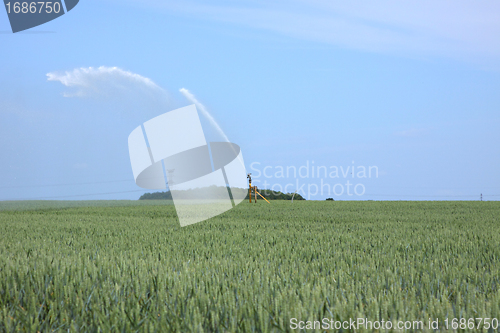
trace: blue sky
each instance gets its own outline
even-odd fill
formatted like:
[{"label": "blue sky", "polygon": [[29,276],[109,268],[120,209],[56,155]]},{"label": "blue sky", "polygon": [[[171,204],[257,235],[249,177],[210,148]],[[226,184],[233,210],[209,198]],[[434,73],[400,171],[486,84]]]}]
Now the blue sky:
[{"label": "blue sky", "polygon": [[[270,178],[258,177],[260,187],[265,183],[295,191],[298,183],[311,199],[373,200],[477,200],[482,192],[486,200],[498,200],[500,196],[500,3],[496,1],[473,3],[469,1],[380,1],[376,2],[286,1],[215,1],[208,5],[201,2],[82,0],[72,11],[55,20],[24,32],[11,34],[6,11],[0,10],[0,153],[0,200],[29,199],[137,199],[144,191],[135,185],[128,156],[127,137],[134,128],[155,116],[190,103],[178,90],[185,87],[207,107],[231,141],[241,146],[248,172],[258,175],[265,167]],[[277,177],[280,167],[300,167],[306,164],[341,169],[376,166],[379,177],[361,178],[340,175],[336,178]],[[343,195],[315,192],[315,187],[325,183],[344,186]],[[363,185],[364,195],[347,195],[346,181]]]}]

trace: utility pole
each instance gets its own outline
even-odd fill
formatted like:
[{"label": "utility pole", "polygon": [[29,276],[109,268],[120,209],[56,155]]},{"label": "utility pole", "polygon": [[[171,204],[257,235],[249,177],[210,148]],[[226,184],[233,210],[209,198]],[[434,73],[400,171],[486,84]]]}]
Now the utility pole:
[{"label": "utility pole", "polygon": [[482,192],[480,196],[480,201],[483,201],[483,197]]}]

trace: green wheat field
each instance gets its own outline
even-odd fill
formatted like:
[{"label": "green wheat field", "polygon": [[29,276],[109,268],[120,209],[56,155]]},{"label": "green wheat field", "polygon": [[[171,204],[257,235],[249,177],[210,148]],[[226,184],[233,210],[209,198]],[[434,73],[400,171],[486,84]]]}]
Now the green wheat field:
[{"label": "green wheat field", "polygon": [[447,318],[500,318],[500,202],[421,202],[277,201],[252,204],[244,202],[228,212],[201,223],[181,228],[173,206],[166,201],[0,202],[0,332],[299,332],[291,328],[290,319],[309,320],[363,318],[370,320],[422,320],[426,326],[429,318],[439,318],[441,323]]}]

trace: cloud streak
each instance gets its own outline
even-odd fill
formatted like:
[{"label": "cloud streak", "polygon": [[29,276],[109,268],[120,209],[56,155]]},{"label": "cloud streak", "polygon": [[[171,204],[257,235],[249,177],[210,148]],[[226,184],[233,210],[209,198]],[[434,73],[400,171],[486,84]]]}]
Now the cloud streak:
[{"label": "cloud streak", "polygon": [[[315,41],[363,51],[406,55],[412,57],[419,56],[437,56],[475,62],[480,62],[486,60],[498,63],[500,59],[500,2],[495,0],[475,2],[467,0],[415,0],[403,1],[395,0],[361,1],[299,0],[250,1],[218,1],[208,4],[195,0],[175,4],[158,0],[140,0],[141,6],[150,6],[205,20],[217,21],[269,31],[296,38]],[[128,0],[134,2],[139,0]]]}]

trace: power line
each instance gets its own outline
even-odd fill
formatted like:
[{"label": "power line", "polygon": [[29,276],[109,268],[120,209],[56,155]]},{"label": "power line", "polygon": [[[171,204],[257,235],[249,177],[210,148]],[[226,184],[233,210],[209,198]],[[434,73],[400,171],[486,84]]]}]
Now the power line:
[{"label": "power line", "polygon": [[[406,195],[402,195],[382,194],[365,194],[362,196],[376,196],[395,197],[477,197],[477,194],[469,195],[410,195],[412,194]],[[483,197],[500,196],[500,195],[482,195]]]},{"label": "power line", "polygon": [[[383,189],[443,189],[443,187],[437,187],[417,186],[414,187],[410,186],[371,186],[370,184],[370,188]],[[471,186],[467,187],[444,187],[449,190],[470,189],[500,189],[500,186],[489,187],[477,186]]]},{"label": "power line", "polygon": [[29,200],[33,200],[50,199],[65,198],[76,197],[91,196],[100,195],[117,194],[126,193],[141,192],[148,191],[144,189],[142,190],[134,190],[128,191],[110,192],[102,193],[82,194],[75,195],[55,196],[43,197],[23,198],[9,199],[4,201],[10,201]]},{"label": "power line", "polygon": [[36,185],[26,185],[10,186],[6,186],[0,187],[0,189],[13,188],[28,188],[49,187],[68,186],[79,185],[83,185],[102,184],[109,183],[128,182],[133,181],[132,179],[128,179],[126,180],[120,180],[108,181],[92,182],[74,183],[56,184]]}]

